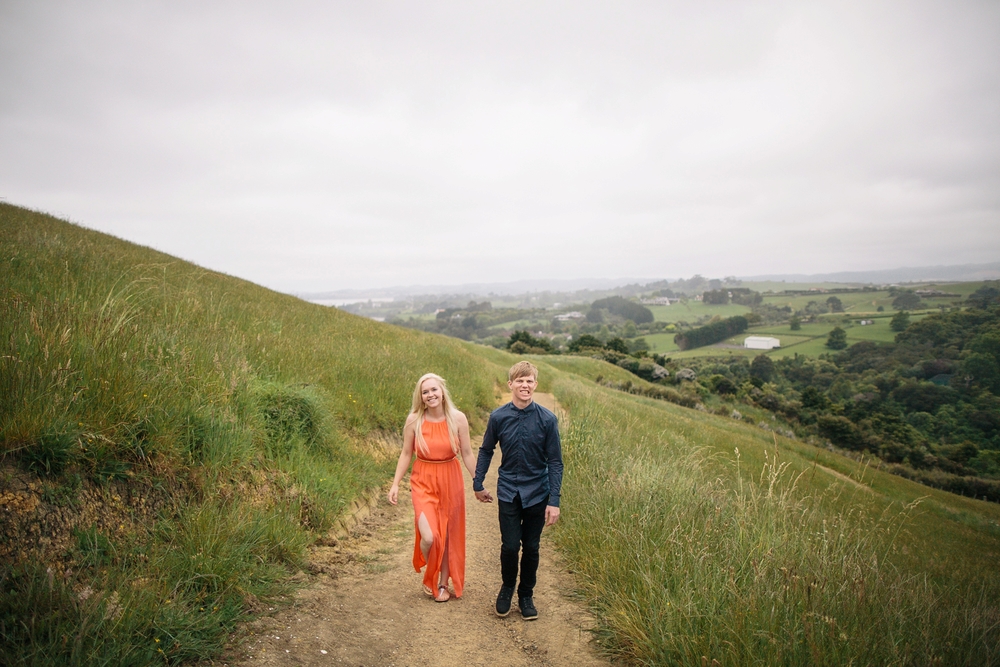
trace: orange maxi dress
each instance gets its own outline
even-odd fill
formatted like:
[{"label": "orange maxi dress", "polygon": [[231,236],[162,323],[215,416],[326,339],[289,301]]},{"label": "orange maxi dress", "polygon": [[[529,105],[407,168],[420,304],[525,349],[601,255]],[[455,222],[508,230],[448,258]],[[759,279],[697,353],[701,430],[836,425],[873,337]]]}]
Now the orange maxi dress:
[{"label": "orange maxi dress", "polygon": [[[436,422],[423,421],[421,432],[430,452],[426,456],[419,453],[413,465],[410,481],[416,532],[413,559],[414,569],[419,572],[426,564],[423,581],[436,595],[444,552],[444,545],[448,543],[448,566],[455,597],[462,597],[464,585],[465,555],[465,499],[464,482],[459,461],[450,445],[446,421]],[[418,524],[421,514],[425,515],[433,533],[434,541],[426,562],[420,550],[420,536]]]}]

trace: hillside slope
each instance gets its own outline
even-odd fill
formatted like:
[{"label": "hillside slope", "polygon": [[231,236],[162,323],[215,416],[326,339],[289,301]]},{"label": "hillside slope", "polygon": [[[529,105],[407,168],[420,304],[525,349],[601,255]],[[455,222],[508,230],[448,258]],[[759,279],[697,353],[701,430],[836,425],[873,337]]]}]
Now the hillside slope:
[{"label": "hillside slope", "polygon": [[[44,215],[0,204],[0,413],[2,569],[0,662],[38,664],[179,662],[212,656],[237,622],[283,591],[306,546],[329,529],[351,500],[390,477],[399,432],[415,379],[431,369],[447,378],[458,404],[480,428],[515,358],[497,350],[382,324],[304,302]],[[538,357],[543,383],[566,406],[564,516],[554,535],[597,617],[603,648],[620,660],[637,664],[997,664],[1000,534],[999,507],[927,489],[745,424],[594,385],[597,375],[612,378],[622,369],[584,358]]]}]

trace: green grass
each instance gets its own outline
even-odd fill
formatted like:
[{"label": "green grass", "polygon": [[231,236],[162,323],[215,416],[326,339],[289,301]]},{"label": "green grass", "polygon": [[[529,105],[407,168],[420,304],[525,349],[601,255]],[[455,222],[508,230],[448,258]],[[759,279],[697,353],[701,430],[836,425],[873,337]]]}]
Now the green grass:
[{"label": "green grass", "polygon": [[[60,552],[29,541],[7,550],[0,568],[0,663],[37,665],[178,663],[213,659],[235,625],[288,592],[287,577],[301,565],[305,547],[356,498],[389,479],[396,455],[384,444],[398,438],[416,377],[429,370],[442,374],[477,432],[516,358],[502,351],[372,321],[275,293],[40,214],[0,204],[0,341],[0,450],[5,480],[21,476],[37,481],[47,510],[102,497],[96,522],[76,526],[70,546]],[[756,426],[599,387],[593,381],[645,384],[608,362],[573,356],[533,357],[541,369],[540,390],[554,392],[569,413],[563,426],[566,467],[562,519],[553,533],[598,619],[597,636],[607,651],[625,664],[759,665],[782,664],[997,664],[1000,508],[912,484],[802,442],[778,440]],[[145,514],[137,499],[157,501]]]},{"label": "green grass", "polygon": [[683,321],[692,323],[701,318],[718,316],[722,318],[748,314],[751,309],[747,307],[733,304],[723,305],[706,305],[700,301],[688,300],[684,302],[675,303],[668,306],[646,306],[652,311],[655,321],[661,321],[670,323]]},{"label": "green grass", "polygon": [[[563,493],[564,513],[556,535],[599,618],[598,637],[611,656],[627,664],[816,665],[996,664],[999,659],[997,619],[1000,581],[992,565],[1000,548],[1000,508],[935,492],[877,472],[818,449],[785,440],[776,447],[770,435],[735,422],[657,402],[629,397],[566,379],[555,384],[556,393],[571,415],[564,439],[568,473]],[[965,512],[977,517],[972,524],[956,518]],[[860,480],[860,484],[842,480],[828,470]]]},{"label": "green grass", "polygon": [[[174,663],[217,651],[235,622],[255,607],[254,598],[270,599],[286,590],[281,582],[301,559],[305,545],[330,528],[352,500],[390,478],[395,456],[381,445],[380,433],[399,433],[416,378],[432,369],[451,381],[456,402],[480,428],[512,357],[466,343],[381,324],[274,292],[39,214],[0,204],[0,341],[0,454],[6,475],[40,474],[46,503],[74,505],[82,493],[113,495],[116,488],[133,503],[110,512],[105,525],[76,527],[100,533],[101,560],[89,553],[49,551],[36,539],[19,545],[0,566],[4,586],[0,608],[0,664],[77,664],[90,653],[111,664],[147,664],[150,654]],[[155,528],[131,516],[146,497],[164,499]],[[111,599],[124,610],[119,622],[106,619]],[[41,559],[54,567],[52,578],[32,564]],[[72,601],[79,590],[95,591],[87,600]]]},{"label": "green grass", "polygon": [[[832,352],[825,344],[829,333],[836,325],[846,330],[848,344],[864,341],[890,343],[894,341],[896,333],[890,329],[890,316],[874,318],[874,324],[862,326],[854,319],[844,323],[844,316],[839,315],[828,316],[816,322],[802,323],[800,330],[792,331],[788,325],[766,325],[750,328],[744,333],[730,338],[717,345],[702,347],[681,352],[673,342],[673,334],[658,334],[645,337],[652,351],[668,355],[675,359],[681,359],[711,356],[755,356],[762,353],[758,350],[733,349],[733,346],[742,346],[746,336],[771,336],[780,339],[781,347],[767,352],[770,357],[781,358],[797,354],[814,357]],[[910,322],[920,320],[927,314],[913,314]]]},{"label": "green grass", "polygon": [[651,351],[663,354],[672,353],[679,351],[678,347],[674,341],[675,333],[661,333],[659,334],[650,334],[642,336],[647,342]]}]

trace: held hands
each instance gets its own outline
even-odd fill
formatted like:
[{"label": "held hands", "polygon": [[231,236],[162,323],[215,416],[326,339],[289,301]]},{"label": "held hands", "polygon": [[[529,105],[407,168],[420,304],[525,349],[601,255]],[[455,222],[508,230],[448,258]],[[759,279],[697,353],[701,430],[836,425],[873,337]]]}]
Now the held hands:
[{"label": "held hands", "polygon": [[558,521],[560,513],[560,508],[555,506],[549,506],[551,505],[545,507],[545,526],[552,526]]},{"label": "held hands", "polygon": [[475,495],[478,500],[483,503],[493,503],[493,498],[491,494],[488,490],[484,489],[481,491],[475,491]]}]

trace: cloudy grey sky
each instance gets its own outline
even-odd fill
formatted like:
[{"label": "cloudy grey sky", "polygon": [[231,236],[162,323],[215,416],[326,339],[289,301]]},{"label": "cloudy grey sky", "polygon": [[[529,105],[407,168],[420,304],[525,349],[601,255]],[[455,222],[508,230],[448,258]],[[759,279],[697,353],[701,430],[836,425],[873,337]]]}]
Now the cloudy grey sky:
[{"label": "cloudy grey sky", "polygon": [[1000,1],[663,2],[63,2],[4,0],[0,4],[0,199],[43,211],[284,291],[590,277],[658,278],[820,272],[995,261],[1000,259]]}]

